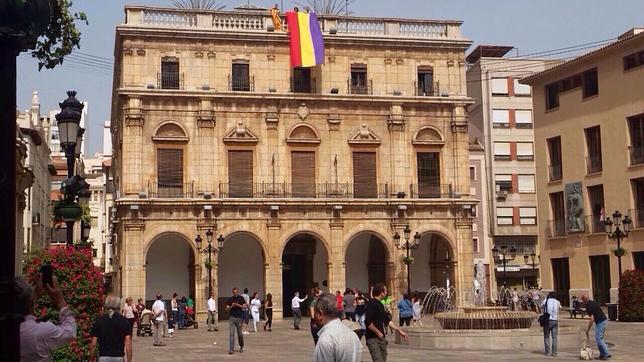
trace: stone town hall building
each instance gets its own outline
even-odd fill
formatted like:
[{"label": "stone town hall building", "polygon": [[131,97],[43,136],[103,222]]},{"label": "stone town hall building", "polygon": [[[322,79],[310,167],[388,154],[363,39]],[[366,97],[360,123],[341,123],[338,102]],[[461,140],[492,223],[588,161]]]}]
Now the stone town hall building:
[{"label": "stone town hall building", "polygon": [[116,218],[113,240],[114,288],[120,295],[151,300],[159,291],[169,298],[172,292],[195,297],[198,312],[203,312],[208,290],[207,254],[196,249],[194,238],[210,229],[225,238],[223,250],[213,255],[212,288],[221,302],[234,286],[274,295],[276,318],[291,315],[289,302],[294,291],[304,292],[314,285],[333,292],[349,286],[365,290],[377,282],[386,282],[395,297],[406,290],[405,253],[397,248],[392,237],[408,226],[420,235],[420,247],[412,252],[411,289],[425,292],[432,286],[454,286],[462,299],[472,292],[473,274],[471,220],[475,202],[469,195],[467,104],[464,51],[471,43],[460,35],[460,21],[446,21],[320,16],[326,48],[324,66],[291,69],[288,34],[274,29],[268,10],[201,11],[125,6],[125,23],[116,28],[112,123]]}]

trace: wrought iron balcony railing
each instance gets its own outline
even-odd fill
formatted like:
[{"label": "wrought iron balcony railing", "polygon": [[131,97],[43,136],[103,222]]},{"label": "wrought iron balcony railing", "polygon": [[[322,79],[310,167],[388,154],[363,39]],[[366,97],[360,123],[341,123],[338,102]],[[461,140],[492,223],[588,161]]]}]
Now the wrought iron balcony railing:
[{"label": "wrought iron balcony railing", "polygon": [[184,183],[167,183],[151,182],[148,187],[149,195],[150,198],[190,198],[194,197],[194,182]]},{"label": "wrought iron balcony railing", "polygon": [[552,165],[548,166],[549,174],[549,179],[550,181],[554,181],[561,180],[563,176],[562,170],[562,166],[560,164],[558,165]]},{"label": "wrought iron balcony railing", "polygon": [[630,154],[631,165],[635,165],[644,163],[644,146],[632,146],[629,148]]},{"label": "wrought iron balcony railing", "polygon": [[601,155],[592,155],[594,156],[590,156],[586,157],[587,171],[587,173],[594,173],[601,172],[603,168]]},{"label": "wrought iron balcony railing", "polygon": [[547,226],[547,234],[549,238],[559,237],[567,235],[566,234],[566,227],[565,220],[559,219],[557,220],[549,220]]}]

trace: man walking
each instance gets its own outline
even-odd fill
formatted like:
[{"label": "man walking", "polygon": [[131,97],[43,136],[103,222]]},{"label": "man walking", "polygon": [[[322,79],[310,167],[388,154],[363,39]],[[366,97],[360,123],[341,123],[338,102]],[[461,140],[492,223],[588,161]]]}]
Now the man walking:
[{"label": "man walking", "polygon": [[294,298],[292,300],[292,305],[293,319],[294,317],[293,323],[295,331],[300,329],[299,325],[302,318],[302,313],[300,307],[300,303],[304,301],[308,298],[308,296],[304,298],[303,299],[299,298],[299,293],[297,290],[294,294]]},{"label": "man walking", "polygon": [[351,289],[347,288],[343,297],[344,312],[345,318],[355,322],[356,321],[355,314],[355,294]]},{"label": "man walking", "polygon": [[209,300],[207,301],[208,309],[208,318],[207,323],[208,327],[208,331],[212,331],[214,326],[214,331],[218,331],[218,318],[217,313],[216,302],[214,298],[214,294],[213,292],[210,296]]},{"label": "man walking", "polygon": [[238,294],[238,290],[236,287],[232,289],[233,296],[227,301],[226,310],[229,311],[229,354],[234,354],[234,337],[236,332],[238,338],[238,342],[240,346],[240,352],[243,352],[244,344],[244,340],[242,330],[243,310],[248,307],[243,297]]},{"label": "man walking", "polygon": [[319,338],[315,348],[313,362],[332,362],[336,361],[351,362],[357,362],[361,361],[361,343],[356,333],[342,323],[338,318],[338,312],[336,305],[335,297],[330,294],[323,294],[317,298],[314,310],[314,317],[316,325],[320,328],[318,334]]},{"label": "man walking", "polygon": [[243,294],[241,296],[244,298],[246,307],[243,309],[242,326],[242,333],[246,335],[250,333],[247,330],[250,317],[250,313],[249,309],[250,305],[250,297],[248,293],[248,288],[244,288]]},{"label": "man walking", "polygon": [[92,360],[98,343],[98,362],[132,362],[132,345],[131,340],[132,328],[130,322],[123,316],[119,314],[120,304],[120,299],[112,294],[106,297],[104,305],[105,309],[105,314],[99,317],[94,323],[91,330],[91,334],[92,338],[90,347],[91,353]]},{"label": "man walking", "polygon": [[384,334],[385,327],[389,327],[399,333],[403,338],[407,338],[407,334],[395,325],[391,320],[387,320],[385,308],[381,301],[387,294],[387,287],[382,283],[378,283],[373,287],[372,294],[372,298],[367,305],[365,315],[365,325],[367,326],[366,335],[366,343],[370,353],[373,362],[386,362],[387,358],[387,341]]},{"label": "man walking", "polygon": [[587,338],[594,322],[595,326],[595,339],[600,353],[599,360],[606,360],[612,357],[604,340],[604,336],[608,323],[608,321],[599,304],[594,301],[590,300],[585,293],[581,298],[586,305],[586,311],[590,318],[586,331]]},{"label": "man walking", "polygon": [[[549,321],[547,325],[543,326],[545,355],[550,355],[556,358],[557,354],[558,319],[558,314],[561,308],[561,304],[555,297],[554,292],[550,292],[543,304],[542,310],[549,315]],[[552,336],[552,346],[550,343],[550,336]]]},{"label": "man walking", "polygon": [[153,324],[154,346],[166,346],[163,342],[163,338],[165,331],[167,315],[166,313],[165,304],[162,300],[163,295],[159,292],[156,296],[156,300],[152,306],[153,318]]}]

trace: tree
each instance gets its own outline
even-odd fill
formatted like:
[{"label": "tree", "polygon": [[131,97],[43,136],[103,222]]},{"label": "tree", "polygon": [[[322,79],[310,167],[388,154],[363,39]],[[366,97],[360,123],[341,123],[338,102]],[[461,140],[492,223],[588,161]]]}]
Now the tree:
[{"label": "tree", "polygon": [[225,5],[220,5],[218,0],[172,0],[173,5],[178,8],[182,9],[201,10],[221,10],[225,8]]},{"label": "tree", "polygon": [[314,10],[317,14],[324,15],[349,15],[353,13],[353,12],[349,10],[349,6],[355,2],[355,0],[306,0],[302,3],[297,3],[303,7],[309,7]]}]

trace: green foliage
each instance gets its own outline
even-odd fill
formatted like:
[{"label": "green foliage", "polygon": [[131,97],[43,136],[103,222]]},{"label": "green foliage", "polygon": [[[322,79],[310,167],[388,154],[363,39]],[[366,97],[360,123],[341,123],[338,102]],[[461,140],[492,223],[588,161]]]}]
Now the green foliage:
[{"label": "green foliage", "polygon": [[644,321],[644,271],[638,270],[628,270],[623,273],[619,288],[619,321],[636,322],[640,322]]},{"label": "green foliage", "polygon": [[78,12],[70,13],[70,9],[73,4],[72,0],[58,0],[59,9],[59,13],[52,16],[46,31],[39,39],[34,50],[31,53],[34,58],[38,59],[39,63],[39,71],[43,66],[49,70],[62,63],[65,56],[70,54],[75,46],[80,49],[80,39],[81,33],[76,27],[75,21],[83,21],[88,26],[87,15],[83,12]]},{"label": "green foliage", "polygon": [[172,0],[173,5],[178,8],[182,9],[201,10],[221,10],[225,8],[225,5],[220,5],[218,0]]},{"label": "green foliage", "polygon": [[309,7],[319,15],[350,15],[354,13],[349,10],[349,6],[353,4],[356,0],[304,0],[306,1],[297,3],[302,7]]},{"label": "green foliage", "polygon": [[80,208],[81,208],[82,212],[80,219],[80,220],[85,222],[89,224],[91,224],[92,219],[91,215],[91,211],[88,204],[79,204]]},{"label": "green foliage", "polygon": [[[76,338],[69,345],[55,351],[53,355],[53,361],[89,361],[91,339],[90,334],[91,326],[100,313],[103,300],[103,276],[98,267],[94,266],[91,249],[76,249],[72,247],[54,247],[28,257],[24,264],[23,274],[31,285],[36,285],[40,277],[40,266],[47,262],[51,263],[55,275],[62,290],[69,308],[75,313],[75,318],[78,326]],[[58,312],[53,306],[49,297],[45,295],[36,302],[35,313],[37,318],[47,317],[54,322],[58,322]]]}]

